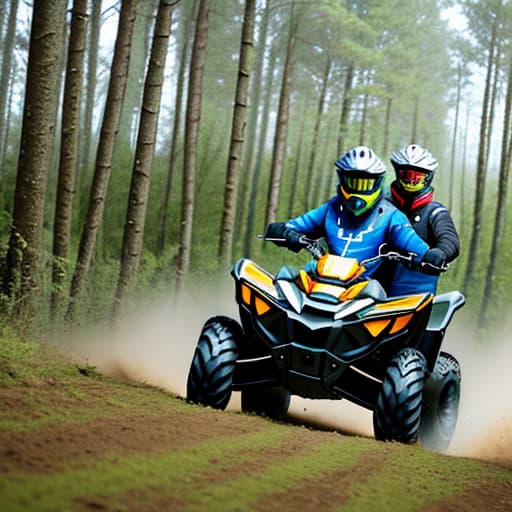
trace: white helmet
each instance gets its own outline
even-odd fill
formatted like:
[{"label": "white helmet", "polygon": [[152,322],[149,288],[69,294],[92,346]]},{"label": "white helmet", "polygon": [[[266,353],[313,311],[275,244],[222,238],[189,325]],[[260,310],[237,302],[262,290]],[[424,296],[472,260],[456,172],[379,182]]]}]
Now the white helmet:
[{"label": "white helmet", "polygon": [[365,146],[359,146],[350,150],[334,163],[340,180],[340,196],[342,204],[350,211],[357,216],[373,209],[382,195],[382,179],[386,171],[385,165],[377,156],[372,149]]}]

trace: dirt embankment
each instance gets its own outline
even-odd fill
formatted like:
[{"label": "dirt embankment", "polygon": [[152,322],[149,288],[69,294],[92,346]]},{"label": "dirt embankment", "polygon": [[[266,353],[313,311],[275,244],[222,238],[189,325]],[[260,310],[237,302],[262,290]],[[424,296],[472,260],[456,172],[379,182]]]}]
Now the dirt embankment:
[{"label": "dirt embankment", "polygon": [[[225,288],[218,293],[216,301],[194,300],[177,305],[171,301],[145,311],[122,326],[114,333],[92,333],[84,339],[83,336],[69,336],[59,342],[69,350],[84,355],[102,371],[112,375],[123,375],[140,382],[145,382],[184,396],[186,391],[186,377],[197,339],[203,323],[210,315],[223,314],[238,318],[230,286],[226,284]],[[461,363],[463,374],[460,413],[456,431],[448,454],[494,460],[512,461],[512,399],[508,390],[512,389],[512,373],[509,368],[512,357],[512,345],[505,339],[490,340],[484,345],[478,341],[473,331],[465,327],[468,323],[463,309],[449,327],[443,350],[453,353]],[[339,402],[306,400],[293,397],[290,411],[292,416],[305,422],[359,435],[373,437],[371,413],[346,401]],[[238,398],[235,393],[230,408],[239,408]]]}]

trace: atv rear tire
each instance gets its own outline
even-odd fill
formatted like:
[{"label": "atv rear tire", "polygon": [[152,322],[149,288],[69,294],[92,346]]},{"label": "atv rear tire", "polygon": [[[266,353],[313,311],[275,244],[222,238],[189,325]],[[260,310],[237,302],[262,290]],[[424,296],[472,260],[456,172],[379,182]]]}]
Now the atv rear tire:
[{"label": "atv rear tire", "polygon": [[457,422],[460,394],[461,373],[459,364],[453,356],[447,353],[441,352],[438,359],[433,372],[425,382],[421,421],[419,431],[419,442],[426,449],[442,453],[446,451],[451,441]]},{"label": "atv rear tire", "polygon": [[190,368],[187,383],[187,400],[218,409],[225,409],[231,397],[233,374],[238,352],[238,343],[242,335],[242,330],[238,323],[231,318],[219,316],[209,319],[205,324],[200,335]]},{"label": "atv rear tire", "polygon": [[412,443],[417,440],[419,424],[420,424],[423,388],[426,368],[426,361],[423,355],[417,349],[407,348],[398,352],[392,359],[386,371],[379,396],[378,396],[373,416],[375,439],[386,441],[398,441],[404,443]]},{"label": "atv rear tire", "polygon": [[275,387],[267,388],[259,388],[245,389],[241,391],[241,408],[243,412],[255,413],[276,420],[283,420],[286,416],[289,406],[291,397],[290,392],[281,387]]}]

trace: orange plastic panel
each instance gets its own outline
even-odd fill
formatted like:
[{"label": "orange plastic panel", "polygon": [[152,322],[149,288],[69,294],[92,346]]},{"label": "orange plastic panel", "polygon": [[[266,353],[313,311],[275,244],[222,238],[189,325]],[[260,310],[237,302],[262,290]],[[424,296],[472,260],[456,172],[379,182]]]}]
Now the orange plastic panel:
[{"label": "orange plastic panel", "polygon": [[264,314],[270,310],[270,306],[264,301],[258,297],[256,295],[255,300],[255,306],[257,314],[260,316]]},{"label": "orange plastic panel", "polygon": [[390,324],[391,320],[387,319],[380,319],[382,320],[377,320],[365,322],[364,325],[373,337],[376,337]]},{"label": "orange plastic panel", "polygon": [[407,325],[412,318],[414,314],[410,314],[406,315],[400,316],[395,319],[394,324],[390,331],[390,335],[401,330]]},{"label": "orange plastic panel", "polygon": [[241,287],[241,293],[243,302],[247,304],[248,305],[250,305],[251,293],[250,288],[247,286],[243,284]]}]

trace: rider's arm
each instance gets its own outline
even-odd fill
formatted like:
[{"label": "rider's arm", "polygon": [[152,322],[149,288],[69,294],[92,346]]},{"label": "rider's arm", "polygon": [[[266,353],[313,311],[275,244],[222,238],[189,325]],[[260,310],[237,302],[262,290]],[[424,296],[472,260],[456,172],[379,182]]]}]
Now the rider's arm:
[{"label": "rider's arm", "polygon": [[302,235],[312,238],[318,238],[324,235],[324,228],[323,226],[328,204],[327,203],[319,208],[309,211],[304,214],[286,222],[276,222],[268,224],[265,235],[265,238],[271,239],[277,245],[286,247],[295,252],[300,251],[304,246],[301,240]]},{"label": "rider's arm", "polygon": [[324,225],[325,219],[329,205],[329,203],[325,203],[319,207],[305,213],[286,222],[286,227],[290,228],[299,233],[304,234],[311,238],[318,238],[325,235],[325,229]]},{"label": "rider's arm", "polygon": [[420,262],[425,254],[429,249],[429,245],[418,235],[403,212],[395,210],[391,217],[388,233],[388,242],[400,250],[409,253],[413,253],[416,255],[414,259],[416,263]]},{"label": "rider's arm", "polygon": [[446,262],[451,262],[459,255],[460,249],[460,240],[455,225],[449,212],[445,207],[441,206],[432,211],[429,220],[430,228],[431,226],[433,240],[432,247],[439,249],[444,253]]}]

